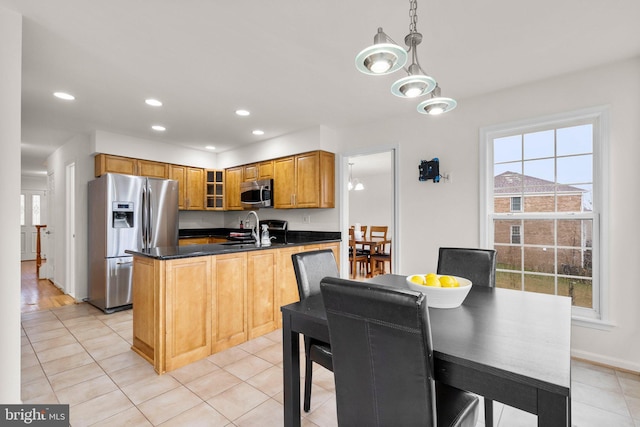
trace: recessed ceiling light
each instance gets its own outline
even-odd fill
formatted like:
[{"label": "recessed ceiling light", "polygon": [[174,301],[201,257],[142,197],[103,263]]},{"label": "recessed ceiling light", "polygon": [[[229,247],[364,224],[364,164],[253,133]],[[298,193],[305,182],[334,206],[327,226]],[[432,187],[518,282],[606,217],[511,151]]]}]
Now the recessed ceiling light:
[{"label": "recessed ceiling light", "polygon": [[241,109],[237,110],[236,109],[235,113],[240,116],[249,116],[250,114],[251,113],[247,110]]},{"label": "recessed ceiling light", "polygon": [[75,100],[75,97],[72,95],[68,93],[62,92],[54,92],[54,96],[60,99],[67,100]]},{"label": "recessed ceiling light", "polygon": [[211,150],[215,150],[215,146],[207,146],[204,148]]},{"label": "recessed ceiling light", "polygon": [[264,131],[262,130],[257,129],[252,131],[252,133],[255,135],[264,135]]},{"label": "recessed ceiling light", "polygon": [[150,98],[148,99],[146,99],[145,102],[146,104],[151,106],[158,107],[162,106],[163,104],[162,102],[156,99]]},{"label": "recessed ceiling light", "polygon": [[156,131],[164,131],[167,129],[163,126],[159,125],[153,125],[151,128]]}]

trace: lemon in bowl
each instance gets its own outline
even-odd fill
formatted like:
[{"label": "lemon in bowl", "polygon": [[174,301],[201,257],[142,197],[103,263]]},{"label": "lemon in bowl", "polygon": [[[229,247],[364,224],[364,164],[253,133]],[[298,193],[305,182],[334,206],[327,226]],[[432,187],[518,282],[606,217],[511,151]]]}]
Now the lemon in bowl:
[{"label": "lemon in bowl", "polygon": [[448,275],[439,275],[432,273],[427,274],[417,274],[411,275],[406,278],[407,286],[411,289],[424,293],[427,298],[427,306],[435,308],[455,308],[460,306],[470,291],[472,284],[470,280],[460,277]]}]

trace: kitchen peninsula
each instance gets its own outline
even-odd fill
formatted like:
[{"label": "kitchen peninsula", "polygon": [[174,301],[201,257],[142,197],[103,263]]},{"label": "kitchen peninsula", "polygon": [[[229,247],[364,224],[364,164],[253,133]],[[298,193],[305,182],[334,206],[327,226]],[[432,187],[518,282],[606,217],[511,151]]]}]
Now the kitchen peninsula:
[{"label": "kitchen peninsula", "polygon": [[290,238],[265,247],[257,247],[252,243],[235,242],[155,248],[148,251],[126,251],[133,255],[133,350],[151,363],[158,374],[163,374],[281,327],[280,306],[299,300],[291,258],[293,253],[311,250],[331,248],[339,260],[340,232],[290,232]]}]

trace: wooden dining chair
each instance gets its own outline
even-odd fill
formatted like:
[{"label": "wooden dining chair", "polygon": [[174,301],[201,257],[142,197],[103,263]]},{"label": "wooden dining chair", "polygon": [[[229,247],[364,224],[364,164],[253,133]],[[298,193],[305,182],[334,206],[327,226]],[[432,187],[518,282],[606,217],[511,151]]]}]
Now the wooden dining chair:
[{"label": "wooden dining chair", "polygon": [[368,275],[369,261],[369,254],[360,248],[356,241],[354,237],[354,232],[353,228],[350,228],[349,233],[349,258],[351,279],[355,279],[358,268],[363,264],[365,264],[365,270]]},{"label": "wooden dining chair", "polygon": [[[339,277],[338,266],[333,251],[330,249],[311,251],[292,254],[292,259],[300,300],[303,300],[309,297],[320,293],[320,283],[323,278],[328,276],[333,277]],[[332,353],[330,344],[322,341],[304,336],[305,356],[305,377],[304,400],[303,410],[307,413],[310,408],[310,404],[312,380],[312,361],[333,372],[332,361]]]},{"label": "wooden dining chair", "polygon": [[[389,262],[389,273],[392,273],[391,243],[385,243],[380,245],[376,246],[376,250],[370,254],[371,271],[373,275],[378,274],[386,274],[386,263]],[[380,238],[386,241],[387,240],[388,226],[371,226],[370,232],[370,236],[372,240],[375,238]]]},{"label": "wooden dining chair", "polygon": [[[473,286],[478,286],[495,287],[496,279],[496,251],[490,249],[440,247],[437,268],[437,274],[446,275],[452,275],[465,278],[471,280]],[[485,426],[489,427],[493,427],[493,401],[484,397],[485,419]]]},{"label": "wooden dining chair", "polygon": [[321,283],[321,290],[326,311],[332,349],[338,426],[366,426],[379,427],[386,426],[475,427],[478,416],[478,397],[474,394],[451,387],[435,380],[434,358],[428,309],[425,296],[419,292],[375,285],[336,278],[324,278]]}]

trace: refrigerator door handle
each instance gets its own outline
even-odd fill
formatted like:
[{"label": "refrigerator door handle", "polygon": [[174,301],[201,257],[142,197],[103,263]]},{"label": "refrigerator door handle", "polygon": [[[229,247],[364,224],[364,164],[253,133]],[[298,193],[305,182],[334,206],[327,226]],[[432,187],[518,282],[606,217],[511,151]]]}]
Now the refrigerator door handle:
[{"label": "refrigerator door handle", "polygon": [[152,225],[153,217],[153,211],[152,207],[153,205],[152,201],[153,193],[150,187],[148,187],[148,196],[147,205],[148,203],[147,210],[148,210],[147,217],[147,223],[148,229],[147,236],[148,240],[147,245],[147,249],[150,249],[153,241],[153,229]]},{"label": "refrigerator door handle", "polygon": [[141,204],[142,214],[142,222],[141,226],[142,240],[142,249],[145,250],[147,245],[147,220],[148,222],[147,213],[147,196],[146,189],[147,188],[143,187],[141,196],[142,200]]}]

